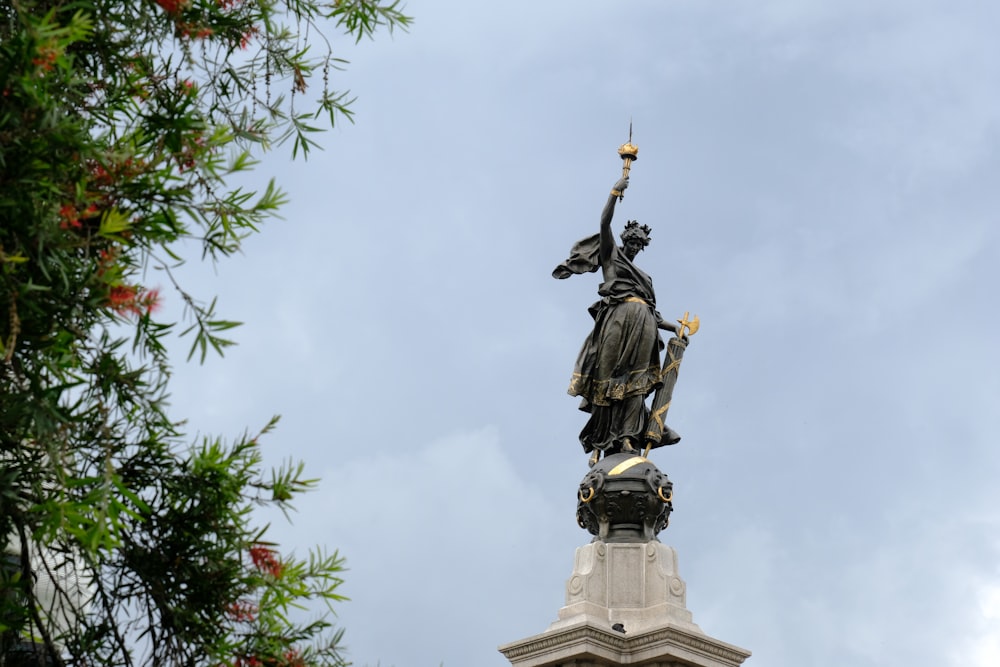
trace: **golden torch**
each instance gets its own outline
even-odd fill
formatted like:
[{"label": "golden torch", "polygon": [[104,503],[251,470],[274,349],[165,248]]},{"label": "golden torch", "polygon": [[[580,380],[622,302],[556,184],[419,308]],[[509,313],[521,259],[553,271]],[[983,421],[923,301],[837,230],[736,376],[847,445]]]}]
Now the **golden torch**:
[{"label": "golden torch", "polygon": [[[637,160],[638,146],[631,143],[632,137],[632,125],[630,121],[629,141],[618,148],[618,153],[623,161],[623,165],[622,178],[628,178],[632,162]],[[623,193],[619,195],[619,201],[623,200]]]}]

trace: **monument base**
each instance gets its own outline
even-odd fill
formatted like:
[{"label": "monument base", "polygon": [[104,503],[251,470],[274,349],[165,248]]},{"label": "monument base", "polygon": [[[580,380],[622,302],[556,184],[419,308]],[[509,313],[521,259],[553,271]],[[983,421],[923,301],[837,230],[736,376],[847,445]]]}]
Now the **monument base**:
[{"label": "monument base", "polygon": [[500,650],[514,667],[613,667],[621,665],[632,665],[638,667],[737,667],[751,654],[747,651],[700,633],[693,633],[669,626],[632,636],[587,624],[559,630],[549,630],[542,634],[502,646]]},{"label": "monument base", "polygon": [[647,667],[737,667],[749,656],[750,652],[705,635],[693,621],[692,614],[686,607],[686,586],[678,574],[676,550],[656,541],[613,543],[596,541],[577,549],[573,573],[566,586],[566,605],[558,612],[558,619],[544,633],[502,646],[500,650],[514,667],[608,667],[616,665],[633,665]]}]

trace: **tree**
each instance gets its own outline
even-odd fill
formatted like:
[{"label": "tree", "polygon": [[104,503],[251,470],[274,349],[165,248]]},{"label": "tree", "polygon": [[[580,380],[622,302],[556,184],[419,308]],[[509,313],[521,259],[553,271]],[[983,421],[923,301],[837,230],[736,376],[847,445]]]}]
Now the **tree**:
[{"label": "tree", "polygon": [[[350,94],[330,89],[330,75],[345,64],[335,47],[410,24],[396,0],[284,0],[0,0],[0,543],[6,546],[0,568],[0,664],[159,665],[255,665],[344,664],[338,649],[341,636],[327,613],[305,621],[295,608],[337,601],[342,560],[319,548],[300,558],[281,553],[254,519],[256,506],[287,508],[297,495],[315,485],[299,463],[265,471],[258,443],[273,421],[254,434],[189,442],[182,421],[169,413],[164,401],[171,369],[166,342],[172,334],[189,337],[191,358],[226,350],[234,323],[217,315],[215,300],[191,293],[177,281],[176,270],[197,242],[203,259],[215,262],[235,252],[285,200],[273,182],[260,193],[230,185],[233,175],[254,166],[254,153],[288,141],[295,156],[308,154],[318,128],[350,118]],[[156,310],[162,295],[142,282],[150,268],[160,269],[186,307],[183,321],[163,321]]]}]

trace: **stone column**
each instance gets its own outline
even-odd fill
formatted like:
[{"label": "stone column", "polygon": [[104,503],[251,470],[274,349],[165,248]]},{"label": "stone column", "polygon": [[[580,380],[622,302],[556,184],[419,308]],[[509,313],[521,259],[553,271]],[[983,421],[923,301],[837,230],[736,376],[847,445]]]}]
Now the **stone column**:
[{"label": "stone column", "polygon": [[501,646],[499,650],[509,659],[513,667],[608,667],[622,665],[649,667],[738,667],[751,652],[708,636],[693,622],[692,614],[686,607],[686,585],[678,574],[676,550],[657,541],[642,543],[608,543],[596,541],[577,549],[574,570],[566,585],[566,605],[559,610],[558,618],[544,633]]}]

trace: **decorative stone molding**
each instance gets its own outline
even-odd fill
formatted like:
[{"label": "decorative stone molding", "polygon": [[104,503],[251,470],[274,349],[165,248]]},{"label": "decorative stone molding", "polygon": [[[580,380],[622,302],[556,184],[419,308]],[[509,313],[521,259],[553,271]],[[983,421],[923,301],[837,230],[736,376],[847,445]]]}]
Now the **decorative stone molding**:
[{"label": "decorative stone molding", "polygon": [[667,627],[633,636],[625,635],[588,624],[560,630],[550,630],[542,634],[502,646],[500,650],[514,667],[609,667],[621,665],[634,665],[638,667],[739,667],[751,652],[702,634],[690,632],[677,627]]}]

